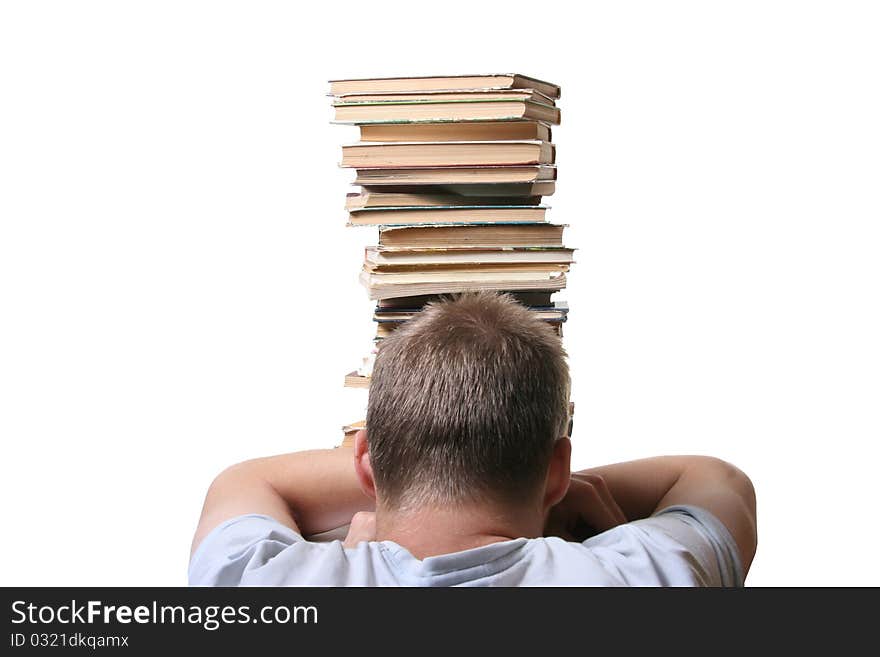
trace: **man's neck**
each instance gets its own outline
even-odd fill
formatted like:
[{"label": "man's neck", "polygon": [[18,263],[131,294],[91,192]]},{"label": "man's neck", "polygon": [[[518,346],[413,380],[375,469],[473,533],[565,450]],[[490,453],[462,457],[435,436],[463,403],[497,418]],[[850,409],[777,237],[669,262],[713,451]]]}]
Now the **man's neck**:
[{"label": "man's neck", "polygon": [[543,532],[543,522],[539,513],[525,510],[500,510],[488,508],[464,507],[444,507],[440,508],[423,508],[416,510],[389,510],[378,508],[376,515],[376,541],[389,540],[403,546],[418,559],[456,552],[522,537],[531,538],[541,536]]}]

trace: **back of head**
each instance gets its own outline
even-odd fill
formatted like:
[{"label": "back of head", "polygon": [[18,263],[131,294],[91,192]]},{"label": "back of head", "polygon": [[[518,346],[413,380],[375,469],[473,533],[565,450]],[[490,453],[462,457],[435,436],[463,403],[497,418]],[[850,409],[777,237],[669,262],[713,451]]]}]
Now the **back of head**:
[{"label": "back of head", "polygon": [[455,300],[431,304],[381,343],[372,376],[367,423],[370,458],[379,500],[388,507],[465,504],[483,501],[514,505],[532,499],[545,478],[555,440],[565,434],[568,418],[569,376],[561,341],[549,326],[507,295],[475,293],[462,295]]}]

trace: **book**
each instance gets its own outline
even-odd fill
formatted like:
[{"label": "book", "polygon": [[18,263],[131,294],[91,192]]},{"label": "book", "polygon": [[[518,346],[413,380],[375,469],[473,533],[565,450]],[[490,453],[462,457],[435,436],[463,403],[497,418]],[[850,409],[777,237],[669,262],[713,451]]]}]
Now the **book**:
[{"label": "book", "polygon": [[368,380],[366,377],[359,375],[357,371],[353,371],[345,375],[344,387],[353,388],[364,388],[368,387]]},{"label": "book", "polygon": [[[359,375],[355,372],[346,375],[344,387],[356,389],[368,389],[370,385],[370,376]],[[352,445],[353,443],[353,433],[352,435]]]},{"label": "book", "polygon": [[[402,326],[403,322],[387,322],[385,323],[377,323],[374,343],[378,345],[383,340],[393,334],[398,327]],[[537,317],[548,325],[560,336],[562,332],[562,325],[565,319]],[[369,387],[369,377],[360,377],[366,379],[361,385],[361,387]]]},{"label": "book", "polygon": [[431,271],[416,271],[385,273],[361,271],[360,281],[368,291],[369,298],[373,300],[401,296],[448,293],[481,290],[494,291],[540,289],[562,289],[565,285],[565,269],[562,264],[554,267],[530,268],[524,265],[509,269],[483,267],[471,269],[455,269]]},{"label": "book", "polygon": [[569,263],[523,262],[499,262],[470,264],[456,263],[443,263],[431,265],[421,265],[389,264],[375,265],[364,262],[363,271],[372,274],[376,274],[388,280],[398,279],[410,282],[417,279],[432,280],[444,279],[449,277],[456,278],[461,274],[471,274],[476,277],[510,273],[523,274],[534,272],[566,272],[569,268]]},{"label": "book", "polygon": [[553,124],[559,124],[561,120],[561,111],[556,107],[526,100],[505,100],[475,99],[474,100],[440,101],[375,102],[334,103],[335,122],[345,124],[431,122],[448,121],[485,121],[530,120],[541,121]]},{"label": "book", "polygon": [[526,101],[538,103],[549,106],[555,106],[555,100],[535,89],[478,89],[371,92],[347,93],[334,96],[334,106],[339,106],[355,104],[396,103],[440,102],[447,101],[481,101],[485,100],[502,101]]},{"label": "book", "polygon": [[564,225],[545,223],[541,224],[505,224],[483,225],[451,226],[381,227],[379,234],[379,250],[409,250],[413,249],[464,248],[528,247],[562,247],[562,236]]},{"label": "book", "polygon": [[451,223],[456,224],[478,224],[499,222],[504,223],[528,223],[543,222],[547,206],[530,206],[506,205],[504,206],[462,206],[458,207],[442,206],[416,206],[392,208],[366,208],[350,212],[349,217],[349,225],[406,225]]},{"label": "book", "polygon": [[520,89],[525,88],[534,89],[553,99],[558,99],[561,95],[561,86],[521,74],[509,73],[499,74],[480,74],[433,76],[365,78],[355,79],[339,79],[330,81],[330,92],[333,96],[349,93],[378,93],[400,91],[450,90],[477,89]]},{"label": "book", "polygon": [[377,323],[374,342],[378,342],[392,334],[394,330],[400,326],[402,322],[396,323]]},{"label": "book", "polygon": [[392,185],[439,185],[444,187],[449,185],[530,184],[541,182],[552,182],[556,180],[556,167],[548,165],[536,166],[500,166],[405,168],[358,168],[355,184],[367,186]]},{"label": "book", "polygon": [[489,275],[495,273],[509,273],[524,274],[528,272],[545,272],[568,271],[570,264],[563,262],[483,262],[475,264],[465,264],[453,262],[430,265],[375,265],[365,262],[363,268],[366,273],[382,275],[387,281],[396,277],[391,274],[396,274],[402,279],[411,281],[420,276],[427,280],[435,280],[445,278],[449,276],[456,277],[462,272],[478,276]]},{"label": "book", "polygon": [[[342,427],[343,435],[343,440],[339,447],[353,447],[355,434],[360,430],[365,428],[366,424],[366,420],[358,420],[360,421],[352,422]],[[368,387],[368,381],[366,385],[361,387]]]},{"label": "book", "polygon": [[[376,312],[387,311],[408,310],[413,311],[418,310],[427,304],[452,299],[454,295],[435,294],[382,299],[377,301]],[[551,298],[554,291],[548,290],[538,290],[534,291],[511,291],[507,293],[520,303],[528,307],[547,307],[552,305]]]},{"label": "book", "polygon": [[528,204],[536,204],[540,202],[540,197],[553,195],[555,191],[555,183],[551,181],[544,182],[523,183],[447,184],[435,184],[428,186],[417,184],[408,185],[388,184],[371,184],[362,186],[363,192],[381,194],[389,193],[416,194],[434,193],[440,195],[448,194],[456,197],[477,200],[482,198],[495,199],[515,199],[517,203]]},{"label": "book", "polygon": [[365,265],[370,267],[393,266],[430,266],[456,264],[461,265],[474,265],[498,263],[514,264],[521,263],[539,263],[572,264],[574,249],[564,248],[517,248],[473,249],[439,248],[420,250],[380,251],[378,247],[366,247],[365,252]]},{"label": "book", "polygon": [[[345,208],[350,211],[378,208],[425,207],[446,207],[507,205],[511,200],[506,196],[467,196],[459,194],[421,192],[417,191],[403,192],[391,192],[365,190],[358,194],[347,194]],[[516,201],[517,205],[540,205],[540,196],[536,196],[519,198]]]},{"label": "book", "polygon": [[551,142],[530,141],[430,142],[380,142],[360,143],[344,146],[341,166],[363,168],[452,167],[552,164],[555,160],[555,147]]},{"label": "book", "polygon": [[552,141],[552,131],[548,124],[532,121],[494,121],[484,122],[454,123],[450,122],[434,123],[413,123],[367,124],[360,125],[360,141],[365,142],[419,142],[464,141],[527,140]]},{"label": "book", "polygon": [[[422,311],[423,307],[405,309],[383,308],[377,306],[372,319],[379,324],[400,324],[416,316]],[[565,322],[569,309],[567,303],[563,302],[558,302],[552,305],[541,307],[533,307],[529,309],[535,317],[543,321],[552,322]]]}]

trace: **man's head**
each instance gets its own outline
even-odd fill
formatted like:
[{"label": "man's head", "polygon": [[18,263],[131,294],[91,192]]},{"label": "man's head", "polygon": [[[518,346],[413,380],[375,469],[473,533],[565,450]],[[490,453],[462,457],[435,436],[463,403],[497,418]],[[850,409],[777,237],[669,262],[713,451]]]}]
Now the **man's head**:
[{"label": "man's head", "polygon": [[[381,343],[372,376],[367,419],[367,447],[363,444],[357,458],[359,474],[368,489],[374,486],[379,503],[391,509],[482,504],[517,506],[545,498],[545,505],[554,503],[565,491],[568,478],[568,440],[560,448],[560,440],[567,432],[570,381],[561,341],[551,328],[507,295],[476,293],[428,306]],[[558,477],[548,476],[552,460],[558,462]]]}]

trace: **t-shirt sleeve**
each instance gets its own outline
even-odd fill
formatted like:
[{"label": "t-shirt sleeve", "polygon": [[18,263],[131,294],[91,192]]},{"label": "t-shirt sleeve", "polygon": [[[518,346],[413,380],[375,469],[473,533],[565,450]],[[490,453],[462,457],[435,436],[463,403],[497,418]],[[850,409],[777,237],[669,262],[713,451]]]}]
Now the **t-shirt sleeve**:
[{"label": "t-shirt sleeve", "polygon": [[744,583],[744,574],[737,545],[729,531],[710,511],[691,505],[677,505],[662,509],[649,518],[633,523],[648,532],[664,534],[683,547],[685,551],[678,553],[690,569],[698,586],[724,587],[742,587]]},{"label": "t-shirt sleeve", "polygon": [[245,573],[263,566],[282,551],[295,543],[303,541],[304,537],[267,515],[249,514],[227,520],[211,531],[203,540],[191,558],[188,573],[188,581],[191,586],[238,586]]},{"label": "t-shirt sleeve", "polygon": [[701,508],[688,505],[677,505],[662,509],[650,517],[622,525],[590,539],[584,543],[624,584],[635,585],[728,587],[743,587],[744,576],[737,545],[727,528],[711,513]]}]

